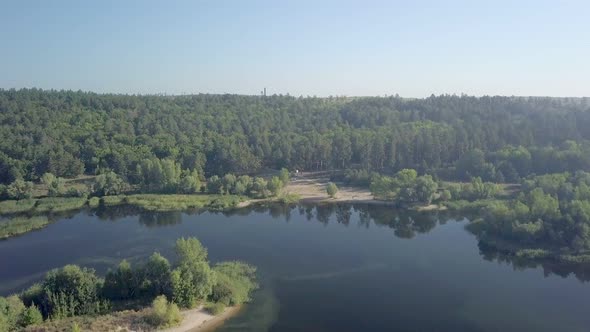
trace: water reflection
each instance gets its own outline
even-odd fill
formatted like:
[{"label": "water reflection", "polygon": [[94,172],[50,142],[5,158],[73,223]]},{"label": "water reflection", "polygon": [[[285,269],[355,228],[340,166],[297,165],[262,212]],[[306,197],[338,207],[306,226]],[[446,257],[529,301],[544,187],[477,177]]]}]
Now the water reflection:
[{"label": "water reflection", "polygon": [[488,245],[484,242],[478,240],[478,246],[480,254],[484,260],[492,262],[503,263],[511,265],[514,269],[514,270],[521,271],[528,269],[535,269],[539,267],[543,269],[544,276],[547,277],[551,275],[555,275],[566,278],[573,274],[579,281],[586,282],[590,281],[590,265],[581,263],[580,264],[559,262],[547,259],[541,259],[535,260],[527,258],[518,257],[513,254],[502,252],[494,247]]}]

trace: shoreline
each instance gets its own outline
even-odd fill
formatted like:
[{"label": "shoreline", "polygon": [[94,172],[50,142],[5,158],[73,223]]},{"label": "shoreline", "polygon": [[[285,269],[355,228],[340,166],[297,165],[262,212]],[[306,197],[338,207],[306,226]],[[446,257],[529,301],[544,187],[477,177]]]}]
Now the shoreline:
[{"label": "shoreline", "polygon": [[226,320],[231,318],[238,314],[241,310],[243,306],[239,305],[237,306],[229,307],[225,308],[223,312],[217,315],[213,315],[206,311],[203,306],[193,309],[182,311],[183,319],[179,326],[157,331],[162,332],[207,332],[212,331],[216,328],[224,324]]}]

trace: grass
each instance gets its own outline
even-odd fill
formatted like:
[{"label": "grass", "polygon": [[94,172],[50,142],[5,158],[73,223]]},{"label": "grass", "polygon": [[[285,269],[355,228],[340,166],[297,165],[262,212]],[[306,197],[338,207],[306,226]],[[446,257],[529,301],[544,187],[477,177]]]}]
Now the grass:
[{"label": "grass", "polygon": [[88,203],[89,207],[94,208],[99,206],[101,201],[99,197],[90,197],[92,198],[88,199]]},{"label": "grass", "polygon": [[49,224],[49,221],[47,217],[16,217],[5,221],[0,222],[0,239],[4,239],[15,236],[23,234],[33,230],[42,228]]},{"label": "grass", "polygon": [[103,196],[101,199],[102,204],[105,206],[110,206],[124,204],[127,196],[123,195],[119,195],[117,196]]},{"label": "grass", "polygon": [[0,202],[0,214],[20,213],[29,211],[33,209],[37,201],[36,199],[26,199],[24,200],[8,200]]},{"label": "grass", "polygon": [[301,199],[301,195],[294,193],[287,193],[280,195],[277,199],[277,201],[284,204],[293,204],[299,202]]},{"label": "grass", "polygon": [[168,195],[146,194],[139,194],[137,195],[131,195],[126,197],[125,203],[139,207],[149,211],[175,211],[207,208],[217,210],[235,207],[241,200],[240,196],[224,195]]},{"label": "grass", "polygon": [[34,211],[44,213],[47,212],[61,212],[80,209],[87,204],[87,198],[71,197],[52,197],[50,198],[45,198],[39,199],[36,205]]},{"label": "grass", "polygon": [[461,200],[455,200],[444,202],[442,203],[450,210],[460,211],[465,212],[478,212],[490,205],[490,204],[501,201],[500,199],[495,199],[482,199],[473,201]]}]

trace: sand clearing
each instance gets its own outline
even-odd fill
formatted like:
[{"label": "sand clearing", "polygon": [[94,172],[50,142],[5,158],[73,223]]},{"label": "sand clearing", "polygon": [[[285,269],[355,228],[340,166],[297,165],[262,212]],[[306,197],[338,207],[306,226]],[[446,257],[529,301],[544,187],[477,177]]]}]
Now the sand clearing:
[{"label": "sand clearing", "polygon": [[305,175],[300,175],[291,179],[290,183],[285,187],[284,192],[297,194],[301,196],[301,202],[348,202],[371,203],[378,203],[382,204],[387,202],[375,200],[370,191],[366,188],[360,188],[338,184],[339,189],[335,198],[330,198],[326,191],[326,186],[330,180],[324,176],[316,176],[309,173]]},{"label": "sand clearing", "polygon": [[201,307],[194,309],[183,311],[183,320],[179,326],[159,331],[164,332],[197,332],[209,331],[222,324],[227,319],[233,316],[239,312],[240,308],[239,306],[231,307],[226,308],[221,314],[215,316],[207,312],[201,305]]}]

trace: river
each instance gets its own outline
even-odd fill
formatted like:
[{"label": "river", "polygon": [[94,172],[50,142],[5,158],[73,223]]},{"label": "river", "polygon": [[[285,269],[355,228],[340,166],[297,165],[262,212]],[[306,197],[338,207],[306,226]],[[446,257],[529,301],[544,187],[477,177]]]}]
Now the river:
[{"label": "river", "polygon": [[223,260],[241,260],[258,266],[261,286],[250,304],[218,330],[226,331],[587,331],[590,327],[590,286],[581,275],[576,276],[557,266],[517,263],[479,246],[476,238],[464,229],[466,219],[435,213],[423,214],[400,211],[390,207],[338,205],[310,206],[280,206],[247,208],[229,213],[145,213],[124,206],[95,211],[87,210],[60,217],[46,228],[0,242],[0,296],[18,291],[43,277],[46,271],[69,264],[93,267],[101,274],[124,258],[134,262],[142,261],[155,251],[172,258],[174,243],[178,237],[195,236],[206,246],[212,263]]}]

